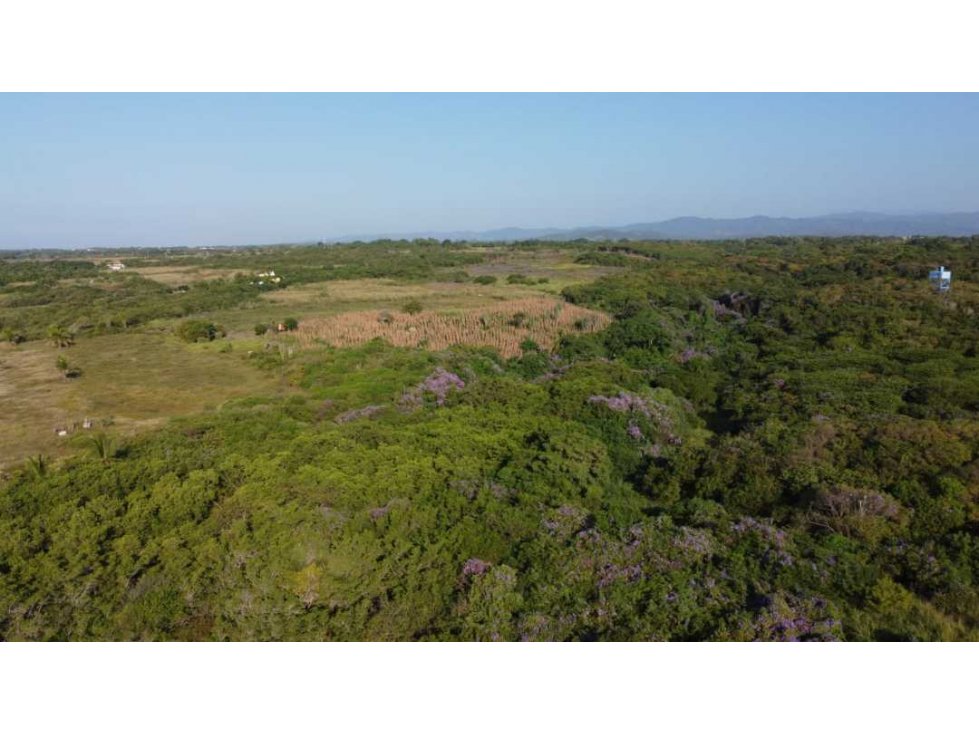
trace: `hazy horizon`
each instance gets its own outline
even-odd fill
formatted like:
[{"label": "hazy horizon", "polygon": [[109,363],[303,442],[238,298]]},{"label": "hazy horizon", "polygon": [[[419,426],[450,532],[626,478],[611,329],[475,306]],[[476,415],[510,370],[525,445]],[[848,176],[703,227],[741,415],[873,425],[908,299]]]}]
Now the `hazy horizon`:
[{"label": "hazy horizon", "polygon": [[754,216],[804,217],[856,211],[889,213],[977,211],[979,204],[979,94],[3,94],[0,105],[0,249],[261,244],[395,233],[616,226],[688,216],[735,218]]}]

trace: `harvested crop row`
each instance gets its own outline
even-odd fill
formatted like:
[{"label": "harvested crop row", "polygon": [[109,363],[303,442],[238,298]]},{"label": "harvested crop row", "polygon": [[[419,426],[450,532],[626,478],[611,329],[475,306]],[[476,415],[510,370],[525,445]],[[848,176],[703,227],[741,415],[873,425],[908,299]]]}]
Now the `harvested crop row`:
[{"label": "harvested crop row", "polygon": [[552,349],[561,334],[572,332],[586,333],[601,330],[611,322],[610,317],[603,313],[548,298],[527,298],[504,302],[497,305],[453,313],[426,312],[411,314],[376,311],[351,312],[328,318],[305,320],[299,327],[298,335],[302,346],[324,343],[334,346],[350,346],[381,338],[396,346],[412,347],[419,346],[437,351],[458,344],[494,347],[506,358],[521,354],[520,344],[529,339],[546,349]]}]

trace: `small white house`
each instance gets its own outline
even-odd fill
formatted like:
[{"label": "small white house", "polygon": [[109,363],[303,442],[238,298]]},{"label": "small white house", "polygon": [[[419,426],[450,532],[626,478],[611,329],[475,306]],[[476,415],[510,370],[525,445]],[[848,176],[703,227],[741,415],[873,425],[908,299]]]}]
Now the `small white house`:
[{"label": "small white house", "polygon": [[125,269],[127,267],[122,263],[117,261],[108,264],[107,266],[109,270],[114,271],[120,271]]},{"label": "small white house", "polygon": [[940,266],[937,270],[930,271],[929,275],[929,279],[933,287],[939,292],[947,292],[950,288],[952,275],[950,271],[945,269],[944,266]]}]

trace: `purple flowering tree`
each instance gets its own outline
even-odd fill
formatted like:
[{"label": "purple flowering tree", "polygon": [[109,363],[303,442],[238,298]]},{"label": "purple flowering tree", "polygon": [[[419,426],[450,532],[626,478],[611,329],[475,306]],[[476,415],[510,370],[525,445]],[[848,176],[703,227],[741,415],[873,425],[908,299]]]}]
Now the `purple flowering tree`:
[{"label": "purple flowering tree", "polygon": [[452,391],[465,389],[466,382],[456,374],[438,366],[435,371],[419,384],[410,390],[406,391],[399,402],[406,407],[419,407],[423,404],[425,395],[433,396],[438,406],[444,406],[448,395]]}]

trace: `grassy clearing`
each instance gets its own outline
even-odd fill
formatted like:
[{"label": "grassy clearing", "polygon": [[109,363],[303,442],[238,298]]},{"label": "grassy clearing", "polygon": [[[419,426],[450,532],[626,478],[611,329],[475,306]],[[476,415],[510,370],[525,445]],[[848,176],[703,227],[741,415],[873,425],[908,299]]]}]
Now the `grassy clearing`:
[{"label": "grassy clearing", "polygon": [[[255,301],[203,315],[225,327],[233,339],[245,338],[256,323],[274,323],[288,317],[303,319],[331,316],[347,312],[374,309],[396,310],[408,300],[419,300],[427,310],[435,311],[481,307],[508,300],[545,296],[558,296],[566,286],[589,282],[622,269],[574,263],[575,253],[556,249],[524,250],[471,248],[485,257],[486,263],[446,269],[455,271],[464,269],[470,276],[491,275],[498,279],[495,284],[483,285],[471,282],[424,281],[408,281],[389,278],[363,278],[288,285],[285,289],[268,292]],[[506,282],[508,275],[522,275],[535,280],[546,277],[547,283],[511,284]]]},{"label": "grassy clearing", "polygon": [[548,282],[537,287],[544,292],[557,294],[565,287],[592,281],[600,277],[622,271],[622,268],[578,263],[574,262],[577,253],[573,251],[546,248],[522,249],[513,250],[501,248],[496,250],[489,250],[484,253],[484,263],[470,266],[466,269],[472,276],[489,275],[496,277],[502,282],[510,275],[522,275],[532,278],[546,278]]},{"label": "grassy clearing", "polygon": [[524,298],[453,313],[439,312],[425,312],[414,314],[367,311],[345,313],[332,318],[307,320],[301,323],[298,334],[300,345],[307,346],[322,343],[339,347],[358,345],[379,338],[401,347],[422,347],[437,351],[459,344],[494,347],[506,358],[521,354],[521,344],[528,339],[547,349],[553,348],[561,334],[571,332],[594,332],[606,327],[612,321],[606,314],[572,305],[550,298]]},{"label": "grassy clearing", "polygon": [[232,278],[238,274],[249,274],[249,271],[228,269],[201,268],[190,266],[148,266],[128,268],[125,272],[134,273],[161,283],[169,287],[173,287],[221,278]]},{"label": "grassy clearing", "polygon": [[[53,428],[80,423],[87,417],[94,419],[96,427],[125,435],[162,425],[168,418],[218,408],[223,402],[237,397],[286,390],[277,377],[258,370],[247,364],[239,352],[221,353],[214,349],[196,349],[163,335],[125,333],[80,340],[72,348],[60,351],[43,342],[30,343],[19,346],[0,345],[0,466],[8,466],[32,454],[42,453],[61,457],[76,450],[71,437],[57,437]],[[65,379],[54,364],[60,353],[82,370],[81,378]]]},{"label": "grassy clearing", "polygon": [[[44,340],[19,346],[0,345],[0,467],[39,452],[58,457],[74,451],[71,441],[54,435],[54,427],[82,421],[86,417],[113,422],[109,430],[123,434],[161,425],[169,418],[205,410],[231,398],[279,389],[279,377],[259,370],[242,358],[249,350],[263,351],[267,344],[285,349],[297,344],[296,334],[255,336],[255,324],[274,324],[290,316],[312,324],[351,312],[388,311],[399,314],[403,304],[417,299],[427,314],[439,313],[454,318],[466,313],[495,313],[494,309],[507,302],[556,297],[566,285],[591,281],[616,269],[573,263],[575,253],[548,248],[535,250],[471,248],[474,253],[486,256],[486,263],[439,268],[440,276],[465,269],[469,276],[494,275],[498,281],[492,284],[384,278],[364,278],[295,284],[225,308],[195,312],[193,317],[212,321],[226,328],[228,338],[205,344],[183,344],[169,336],[180,319],[169,317],[148,320],[136,329],[104,336],[78,338],[76,345],[63,353],[84,372],[80,379],[66,380],[54,365],[58,353]],[[95,271],[98,277],[65,278],[60,283],[96,288],[107,295],[106,313],[126,312],[116,291],[129,275],[137,274],[171,288],[231,277],[244,270],[189,264],[149,264],[141,266],[128,257],[130,265],[122,275],[107,276],[104,266]],[[503,353],[512,354],[520,340],[515,333],[501,332],[495,340],[476,339],[464,326],[460,341],[502,347]],[[60,312],[38,317],[39,333],[50,323],[70,319]],[[553,337],[543,333],[529,336],[547,347]],[[524,275],[530,282],[506,283],[510,274]],[[0,309],[6,309],[14,294],[0,294]],[[268,254],[268,266],[280,269],[276,252]],[[92,258],[100,267],[116,257]],[[167,304],[178,295],[163,294],[161,304]],[[64,313],[81,313],[73,304]],[[24,311],[11,307],[10,316]]]},{"label": "grassy clearing", "polygon": [[258,323],[274,324],[288,317],[303,320],[333,316],[347,312],[374,309],[398,310],[405,303],[411,300],[420,300],[426,309],[435,310],[459,309],[485,306],[507,300],[545,294],[542,286],[496,284],[487,286],[471,283],[425,282],[405,283],[387,279],[360,279],[294,286],[264,294],[256,300],[233,308],[210,312],[195,317],[206,318],[222,325],[235,342],[253,335],[253,326]]}]

